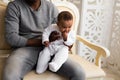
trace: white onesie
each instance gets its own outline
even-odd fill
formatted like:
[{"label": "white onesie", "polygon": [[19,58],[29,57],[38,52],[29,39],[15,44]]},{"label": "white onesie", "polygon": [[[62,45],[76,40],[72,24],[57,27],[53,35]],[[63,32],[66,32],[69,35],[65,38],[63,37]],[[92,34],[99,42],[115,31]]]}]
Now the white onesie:
[{"label": "white onesie", "polygon": [[[67,59],[68,58],[69,48],[63,44],[63,41],[66,45],[70,46],[74,44],[72,43],[74,43],[76,38],[75,36],[75,32],[71,30],[68,34],[67,41],[64,41],[62,37],[58,40],[51,42],[49,46],[44,48],[44,50],[40,52],[37,65],[36,72],[39,73],[39,74],[44,72],[47,68],[49,65],[49,69],[54,72],[58,71],[59,69],[62,65]],[[61,32],[60,32],[58,27],[57,24],[53,24],[51,25],[45,29],[45,31],[43,33],[42,39],[42,43],[45,41],[49,41],[49,37],[51,33],[51,32],[56,31],[60,33],[61,36]],[[54,57],[50,63],[51,56],[53,56],[54,54]]]}]

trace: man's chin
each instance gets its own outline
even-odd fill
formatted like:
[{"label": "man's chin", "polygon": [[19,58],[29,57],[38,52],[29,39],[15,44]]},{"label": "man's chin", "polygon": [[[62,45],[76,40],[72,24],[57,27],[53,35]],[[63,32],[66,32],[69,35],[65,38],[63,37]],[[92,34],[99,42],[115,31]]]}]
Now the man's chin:
[{"label": "man's chin", "polygon": [[37,0],[25,0],[26,3],[30,5],[34,4]]}]

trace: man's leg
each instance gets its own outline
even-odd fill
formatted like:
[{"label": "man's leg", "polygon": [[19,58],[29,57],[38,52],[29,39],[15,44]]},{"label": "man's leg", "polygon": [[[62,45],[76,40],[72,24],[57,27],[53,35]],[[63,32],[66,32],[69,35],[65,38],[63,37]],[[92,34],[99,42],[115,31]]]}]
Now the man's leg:
[{"label": "man's leg", "polygon": [[37,61],[38,55],[41,50],[40,48],[29,47],[25,47],[23,48],[19,48],[11,53],[11,54],[8,58],[4,69],[3,76],[3,80],[22,80],[25,74],[31,70],[35,65]]},{"label": "man's leg", "polygon": [[57,72],[57,74],[58,74],[62,75],[66,77],[70,80],[85,80],[85,73],[82,67],[78,64],[74,62],[70,59],[68,59]]}]

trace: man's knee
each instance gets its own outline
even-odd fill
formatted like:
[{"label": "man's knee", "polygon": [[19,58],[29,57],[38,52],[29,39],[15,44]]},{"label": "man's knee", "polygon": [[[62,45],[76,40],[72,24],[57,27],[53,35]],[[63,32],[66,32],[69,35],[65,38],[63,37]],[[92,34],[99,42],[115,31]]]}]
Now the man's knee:
[{"label": "man's knee", "polygon": [[69,70],[70,74],[69,72],[70,77],[69,75],[70,80],[85,80],[86,76],[84,69],[77,63],[71,60],[69,60],[73,63],[69,63],[69,68],[70,72]]},{"label": "man's knee", "polygon": [[15,65],[11,66],[6,65],[3,72],[3,80],[21,80],[20,77],[21,77],[19,73],[14,67],[14,66]]},{"label": "man's knee", "polygon": [[21,75],[22,70],[23,72],[22,67],[24,64],[22,64],[22,60],[20,60],[13,56],[10,56],[6,62],[3,72],[3,80],[22,80],[19,78],[23,77]]},{"label": "man's knee", "polygon": [[76,66],[75,70],[74,68],[73,71],[72,75],[71,80],[85,80],[86,76],[85,72],[83,68],[79,66]]}]

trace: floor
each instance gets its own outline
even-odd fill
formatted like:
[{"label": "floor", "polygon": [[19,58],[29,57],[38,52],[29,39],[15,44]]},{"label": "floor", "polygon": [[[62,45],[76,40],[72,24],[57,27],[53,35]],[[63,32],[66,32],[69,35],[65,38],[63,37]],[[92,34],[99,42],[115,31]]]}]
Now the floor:
[{"label": "floor", "polygon": [[103,70],[107,73],[105,79],[103,80],[120,80],[120,75],[119,75],[115,73],[114,73],[106,68],[103,68]]}]

